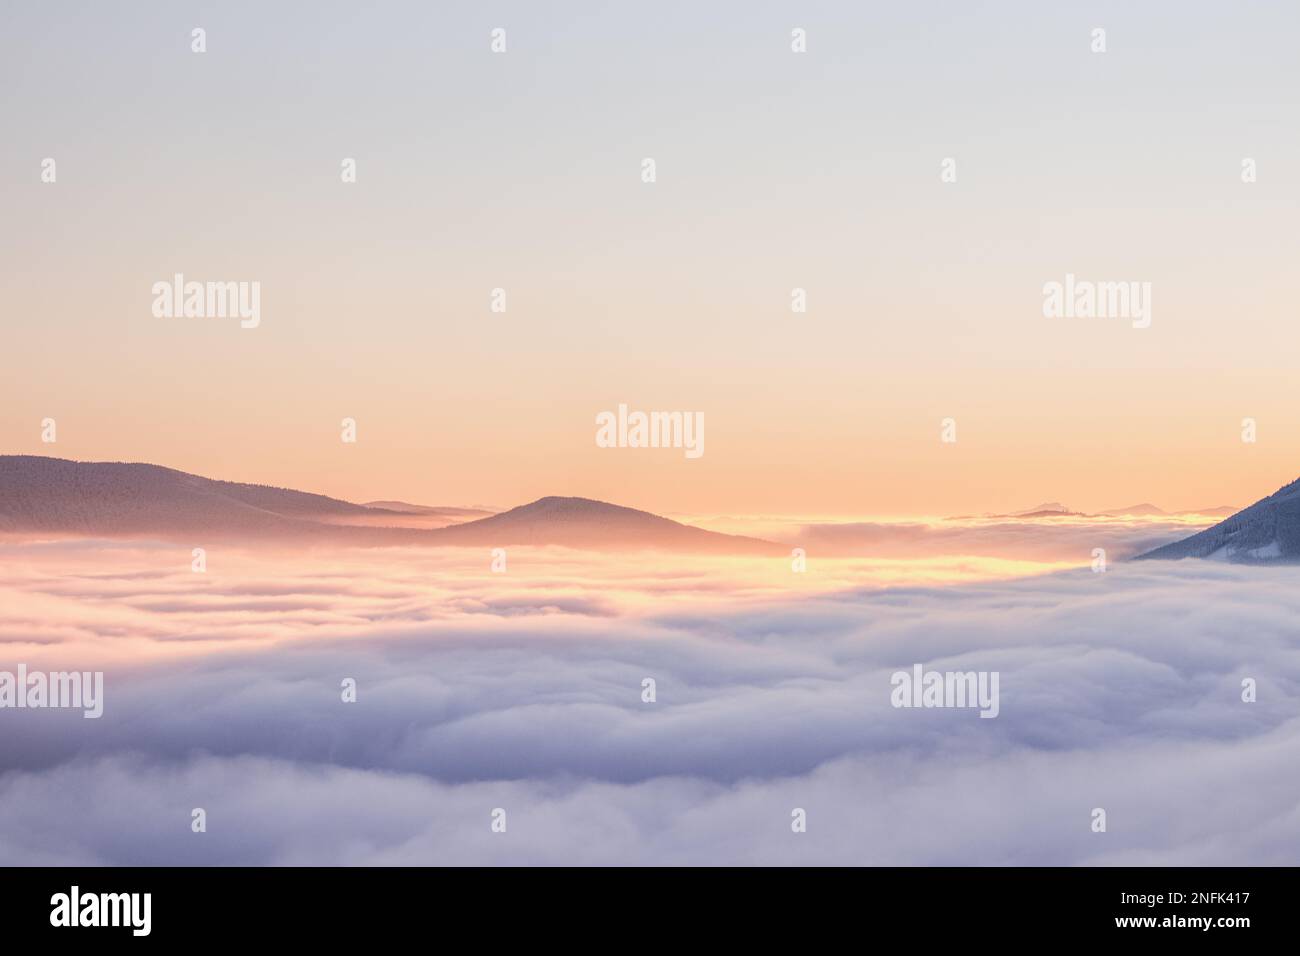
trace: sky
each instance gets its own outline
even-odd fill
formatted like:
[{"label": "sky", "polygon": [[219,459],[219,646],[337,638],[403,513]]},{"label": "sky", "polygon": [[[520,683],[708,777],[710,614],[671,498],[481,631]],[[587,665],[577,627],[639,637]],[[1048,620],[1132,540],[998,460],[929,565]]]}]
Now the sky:
[{"label": "sky", "polygon": [[[350,499],[509,506],[550,494],[585,495],[662,512],[934,515],[1022,509],[1049,500],[1092,511],[1149,501],[1171,509],[1247,504],[1300,475],[1294,374],[1300,85],[1293,48],[1300,7],[1270,3],[952,3],[282,3],[6,3],[0,33],[0,237],[3,350],[0,359],[0,451],[97,460],[144,460],[214,477],[295,487]],[[618,407],[703,412],[707,451],[695,460],[674,449],[597,448],[594,416]],[[151,287],[179,272],[192,279],[260,282],[261,325],[248,330],[231,318],[156,318]],[[1150,328],[1119,318],[1044,318],[1042,288],[1065,277],[1152,283]],[[357,420],[358,442],[340,441],[342,418]],[[492,54],[490,31],[505,28],[507,53]],[[807,53],[791,53],[793,28],[807,30]],[[790,311],[794,287],[807,289],[807,312]],[[207,52],[191,52],[192,28],[206,29]],[[40,441],[44,418],[57,420],[57,443]],[[1258,181],[1242,183],[1243,157],[1257,161]],[[957,442],[940,442],[942,419],[955,419]],[[506,312],[489,310],[492,289],[506,289]],[[341,182],[341,161],[356,159],[357,182]],[[57,181],[40,181],[44,158],[56,159]],[[1240,440],[1245,417],[1257,421],[1257,442]],[[956,182],[940,181],[944,158],[956,160]],[[656,182],[641,181],[643,158],[656,160]],[[1091,52],[1093,29],[1106,30],[1106,52]]]}]

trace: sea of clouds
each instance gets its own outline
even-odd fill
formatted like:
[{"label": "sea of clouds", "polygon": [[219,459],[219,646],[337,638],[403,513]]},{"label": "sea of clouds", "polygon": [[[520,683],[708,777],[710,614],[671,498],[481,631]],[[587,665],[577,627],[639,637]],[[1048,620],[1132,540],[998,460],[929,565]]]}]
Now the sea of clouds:
[{"label": "sea of clouds", "polygon": [[[630,583],[554,569],[525,586],[483,573],[454,580],[378,553],[365,557],[365,574],[286,564],[282,576],[192,578],[144,569],[138,550],[105,571],[75,575],[34,572],[9,549],[0,634],[0,668],[65,647],[105,650],[105,712],[97,721],[73,711],[0,711],[0,864],[1297,864],[1300,849],[1300,569],[1152,562],[958,586],[865,588],[757,597],[736,580],[709,582],[662,559]],[[1000,716],[982,720],[976,710],[894,709],[889,677],[918,663],[937,670],[1000,672]],[[137,647],[146,620],[162,653],[114,660],[115,640]],[[663,600],[674,589],[710,592],[709,603]],[[88,567],[105,567],[103,545],[83,545]],[[792,809],[807,811],[807,833],[791,832]],[[206,810],[207,832],[191,832],[191,809]],[[1242,678],[1258,682],[1258,701],[1242,702]],[[357,702],[341,701],[342,679],[357,680]],[[507,811],[506,833],[491,831],[493,808]],[[1106,810],[1107,832],[1092,832],[1092,810]],[[656,680],[657,702],[641,701],[645,677]]]}]

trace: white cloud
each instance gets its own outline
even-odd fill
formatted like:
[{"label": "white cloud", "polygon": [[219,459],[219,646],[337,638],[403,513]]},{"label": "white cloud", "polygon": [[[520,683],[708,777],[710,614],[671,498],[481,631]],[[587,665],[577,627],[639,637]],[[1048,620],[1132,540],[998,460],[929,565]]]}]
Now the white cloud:
[{"label": "white cloud", "polygon": [[[521,589],[495,599],[483,582],[456,584],[420,614],[362,615],[360,607],[407,607],[408,594],[392,582],[357,580],[318,626],[315,600],[275,609],[278,644],[225,642],[226,652],[108,668],[105,717],[93,722],[50,711],[0,711],[0,860],[12,863],[582,863],[1295,863],[1300,857],[1300,707],[1299,570],[1181,562],[1140,564],[959,587],[864,590],[780,600],[630,606],[605,599],[594,577],[545,613],[519,613]],[[985,721],[972,710],[896,710],[889,705],[889,674],[921,661],[928,668],[1001,672],[1001,716]],[[245,633],[241,615],[204,610],[213,638]],[[508,834],[491,834],[488,813],[497,805],[509,811]],[[170,611],[136,606],[163,639]],[[809,832],[791,834],[788,814],[796,805],[809,811]],[[188,811],[208,809],[209,833],[191,834]],[[1090,810],[1107,808],[1109,832],[1090,832]],[[358,703],[340,702],[341,678],[358,680]],[[1258,680],[1258,703],[1240,701],[1241,678]],[[657,681],[658,703],[641,703],[641,679]],[[298,593],[265,580],[260,594]]]}]

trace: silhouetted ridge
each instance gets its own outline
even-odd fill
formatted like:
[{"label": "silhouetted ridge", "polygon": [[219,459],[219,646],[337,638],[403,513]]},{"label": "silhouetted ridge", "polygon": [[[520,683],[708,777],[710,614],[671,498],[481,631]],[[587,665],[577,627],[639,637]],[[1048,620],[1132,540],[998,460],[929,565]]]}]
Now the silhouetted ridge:
[{"label": "silhouetted ridge", "polygon": [[[412,512],[364,506],[325,496],[269,486],[213,480],[155,465],[137,463],[81,462],[36,456],[0,456],[0,531],[89,536],[147,536],[196,542],[221,540],[378,545],[449,545],[464,546],[555,545],[612,550],[651,548],[692,552],[746,554],[783,554],[786,550],[769,542],[694,528],[650,513],[590,499],[550,496],[497,514],[441,528],[399,526]],[[374,526],[374,518],[392,515],[393,526]]]}]

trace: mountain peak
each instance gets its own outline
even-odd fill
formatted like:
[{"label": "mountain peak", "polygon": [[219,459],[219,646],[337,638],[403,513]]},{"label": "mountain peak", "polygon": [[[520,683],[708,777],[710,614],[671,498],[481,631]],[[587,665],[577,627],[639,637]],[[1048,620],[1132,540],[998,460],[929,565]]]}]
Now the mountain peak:
[{"label": "mountain peak", "polygon": [[1101,513],[1108,515],[1151,516],[1156,516],[1168,514],[1164,510],[1148,502],[1142,503],[1114,509],[1108,509]]},{"label": "mountain peak", "polygon": [[593,517],[604,516],[610,518],[631,518],[635,516],[663,521],[670,521],[648,512],[595,499],[570,496],[545,496],[502,513],[502,516],[511,515],[518,517],[543,516],[541,515]]},{"label": "mountain peak", "polygon": [[441,533],[449,543],[474,543],[490,546],[516,544],[533,545],[556,544],[577,547],[619,550],[643,548],[746,554],[786,554],[784,547],[760,539],[723,534],[685,524],[641,510],[583,497],[547,496],[496,515],[444,529]]},{"label": "mountain peak", "polygon": [[1060,502],[1046,502],[1028,510],[1013,513],[1013,516],[1027,517],[1055,513],[1070,513],[1069,508]]}]

